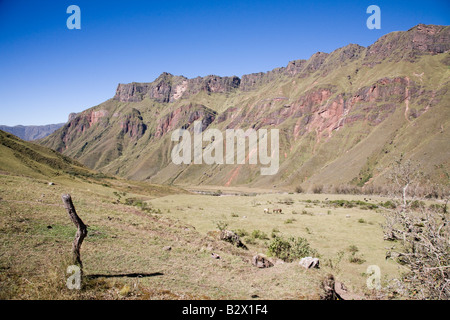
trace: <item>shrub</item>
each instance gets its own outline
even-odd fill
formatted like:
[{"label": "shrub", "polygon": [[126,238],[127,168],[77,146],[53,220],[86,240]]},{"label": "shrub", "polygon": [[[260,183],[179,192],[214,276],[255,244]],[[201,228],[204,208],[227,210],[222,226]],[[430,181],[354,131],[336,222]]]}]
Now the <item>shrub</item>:
[{"label": "shrub", "polygon": [[348,251],[353,254],[354,254],[359,251],[359,248],[355,245],[351,245],[348,247]]},{"label": "shrub", "polygon": [[415,200],[410,203],[411,210],[412,209],[421,209],[425,208],[426,205],[425,204],[423,201]]},{"label": "shrub", "polygon": [[317,256],[317,251],[311,248],[306,238],[297,237],[299,238],[290,237],[286,239],[282,237],[275,237],[269,245],[268,252],[270,256],[274,256],[287,262],[291,262],[296,259],[300,259],[307,256]]},{"label": "shrub", "polygon": [[302,187],[301,186],[297,186],[295,189],[295,192],[298,193],[303,193],[304,191]]},{"label": "shrub", "polygon": [[216,224],[217,228],[221,231],[225,230],[228,226],[228,223],[224,221],[217,221]]},{"label": "shrub", "polygon": [[323,191],[323,185],[314,185],[313,189],[313,193],[316,194],[321,194]]},{"label": "shrub", "polygon": [[282,204],[291,205],[295,202],[294,201],[292,198],[288,197],[289,198],[286,198],[282,200],[278,201],[278,203]]},{"label": "shrub", "polygon": [[260,230],[254,230],[251,235],[253,237],[251,238],[264,240],[266,239],[269,239],[267,235],[267,234]]},{"label": "shrub", "polygon": [[381,202],[380,205],[381,206],[388,209],[394,209],[398,206],[392,201],[389,200],[385,202]]},{"label": "shrub", "polygon": [[278,228],[274,228],[272,229],[271,238],[275,238],[279,235],[276,234],[280,232]]},{"label": "shrub", "polygon": [[366,260],[353,254],[349,259],[349,262],[352,263],[361,264],[365,262]]},{"label": "shrub", "polygon": [[234,234],[235,232],[239,237],[244,238],[242,237],[248,236],[248,232],[246,230],[242,229],[236,229],[238,230],[234,230]]},{"label": "shrub", "polygon": [[244,242],[248,244],[254,244],[252,245],[256,244],[256,242],[254,238],[247,236],[246,238],[245,236]]}]

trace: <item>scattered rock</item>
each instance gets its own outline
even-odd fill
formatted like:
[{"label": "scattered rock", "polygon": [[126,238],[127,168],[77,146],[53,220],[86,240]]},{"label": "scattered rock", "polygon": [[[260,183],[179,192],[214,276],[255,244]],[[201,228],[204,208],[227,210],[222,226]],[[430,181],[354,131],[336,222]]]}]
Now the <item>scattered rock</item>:
[{"label": "scattered rock", "polygon": [[328,274],[324,280],[323,279],[322,286],[323,292],[321,296],[321,300],[362,300],[364,297],[354,293],[349,292],[348,288],[341,282],[335,280],[334,276],[332,274]]},{"label": "scattered rock", "polygon": [[240,248],[247,249],[247,247],[241,241],[239,236],[233,232],[228,230],[222,230],[220,233],[220,240],[226,241],[231,243],[236,246]]},{"label": "scattered rock", "polygon": [[333,275],[332,274],[328,274],[324,280],[322,282],[322,286],[323,292],[321,296],[322,301],[323,300],[343,300],[340,295],[336,292],[335,287],[335,280]]},{"label": "scattered rock", "polygon": [[252,257],[252,265],[253,265],[259,268],[268,268],[273,266],[274,264],[269,260],[265,257],[259,254],[256,255]]},{"label": "scattered rock", "polygon": [[319,259],[317,258],[307,257],[305,257],[301,259],[299,263],[300,265],[307,269],[315,268],[319,268]]},{"label": "scattered rock", "polygon": [[214,259],[220,259],[220,256],[219,255],[215,253],[211,253],[211,257]]}]

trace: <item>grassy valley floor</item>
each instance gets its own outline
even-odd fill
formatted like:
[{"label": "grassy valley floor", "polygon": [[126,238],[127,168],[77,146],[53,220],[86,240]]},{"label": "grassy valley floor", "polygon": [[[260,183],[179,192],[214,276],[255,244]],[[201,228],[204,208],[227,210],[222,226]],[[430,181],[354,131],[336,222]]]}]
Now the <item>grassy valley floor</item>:
[{"label": "grassy valley floor", "polygon": [[[398,264],[385,259],[387,249],[394,243],[384,241],[380,224],[383,220],[380,204],[389,200],[377,197],[316,194],[250,194],[216,196],[195,194],[173,187],[160,187],[139,182],[104,178],[101,182],[63,176],[49,186],[48,181],[29,177],[0,174],[0,298],[5,299],[276,299],[319,299],[321,292],[320,283],[327,274],[331,273],[359,298],[372,297],[374,293],[367,289],[367,266],[374,265],[380,266],[383,286],[400,272]],[[320,255],[320,269],[304,270],[296,261],[288,263],[270,256],[275,265],[262,270],[251,265],[251,257],[257,253],[267,254],[270,243],[275,236],[305,238]],[[70,290],[65,286],[68,276],[65,271],[70,263],[71,246],[76,230],[65,211],[61,199],[62,193],[70,193],[79,215],[88,226],[88,235],[81,248],[81,256],[84,264],[85,284],[82,290]],[[218,239],[218,230],[223,227],[237,232],[249,250],[245,250]],[[276,208],[282,209],[282,213],[264,214],[265,207],[271,211]],[[218,254],[221,259],[212,259],[212,253]]]}]

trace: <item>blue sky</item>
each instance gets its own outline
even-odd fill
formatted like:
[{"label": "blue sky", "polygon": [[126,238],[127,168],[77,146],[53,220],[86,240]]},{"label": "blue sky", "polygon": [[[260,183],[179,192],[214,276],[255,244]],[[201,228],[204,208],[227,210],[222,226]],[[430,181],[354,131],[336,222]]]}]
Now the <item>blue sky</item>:
[{"label": "blue sky", "polygon": [[[188,1],[87,1],[81,0],[61,1],[38,1],[0,0],[0,125],[38,125],[65,122],[70,112],[78,112],[101,103],[113,96],[118,83],[151,82],[163,71],[190,78],[212,74],[230,76],[270,70],[282,66],[295,59],[307,59],[316,51],[329,52],[353,42],[367,47],[381,36],[393,31],[406,30],[420,23],[450,25],[450,1],[364,1],[266,1],[204,0]],[[81,8],[81,30],[70,30],[66,27],[67,7],[74,4]],[[381,30],[370,30],[366,27],[367,7],[374,4],[381,8]]]}]

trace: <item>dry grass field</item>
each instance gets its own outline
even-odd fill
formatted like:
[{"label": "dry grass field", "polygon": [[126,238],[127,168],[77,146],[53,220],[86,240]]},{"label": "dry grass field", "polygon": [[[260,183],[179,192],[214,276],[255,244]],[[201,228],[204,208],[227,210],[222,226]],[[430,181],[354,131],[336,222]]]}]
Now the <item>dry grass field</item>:
[{"label": "dry grass field", "polygon": [[[374,264],[380,266],[383,287],[400,272],[399,265],[385,258],[386,249],[393,244],[384,241],[380,225],[383,221],[380,204],[389,200],[377,197],[316,194],[251,194],[234,190],[237,195],[227,195],[226,191],[220,196],[196,194],[172,187],[157,187],[138,182],[105,178],[100,182],[62,176],[49,185],[47,180],[6,174],[0,174],[0,299],[319,299],[321,292],[320,283],[328,273],[332,273],[356,298],[373,298],[375,293],[366,287],[367,267]],[[272,268],[258,269],[251,264],[251,257],[257,253],[269,255],[268,248],[274,237],[291,237],[304,237],[320,257],[320,269],[307,270],[298,265],[298,260],[287,262],[268,256],[275,263]],[[64,209],[61,199],[63,193],[70,193],[79,215],[88,226],[88,235],[81,248],[85,277],[83,290],[68,290],[66,269],[70,262],[71,246],[76,230]],[[238,232],[249,250],[240,249],[217,238],[219,227]],[[283,213],[264,214],[265,209],[281,208]],[[218,254],[220,259],[212,259],[212,253]]]}]

